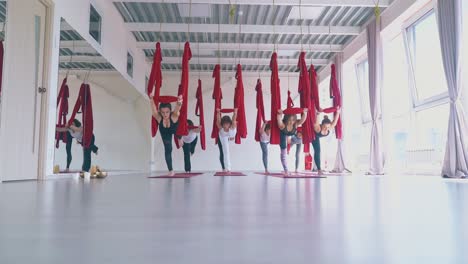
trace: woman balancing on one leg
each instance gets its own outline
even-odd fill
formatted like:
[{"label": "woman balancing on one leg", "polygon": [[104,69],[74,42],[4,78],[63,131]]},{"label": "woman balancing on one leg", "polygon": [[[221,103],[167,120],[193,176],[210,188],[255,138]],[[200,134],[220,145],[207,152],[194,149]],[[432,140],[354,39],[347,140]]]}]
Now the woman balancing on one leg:
[{"label": "woman balancing on one leg", "polygon": [[[68,126],[64,127],[56,127],[57,132],[67,132],[66,154],[67,152],[67,163],[66,172],[68,172],[72,159],[72,154],[71,149],[74,137],[76,139],[78,144],[82,144],[83,133],[83,129],[81,123],[76,119],[73,120],[73,125]],[[98,154],[98,148],[95,144],[95,137],[93,134],[92,138],[91,143],[89,148],[83,148],[83,154],[84,156],[82,168],[83,171],[89,171],[91,164],[91,152]]]},{"label": "woman balancing on one leg", "polygon": [[[198,134],[199,134],[201,130],[201,126],[198,126],[200,127],[194,129],[190,129],[188,135],[182,137],[180,141],[181,145],[183,145],[184,158],[185,172],[190,174],[191,170],[191,156],[194,154],[196,145],[197,145],[198,139]],[[188,126],[194,126],[194,124],[191,120],[187,120]]]},{"label": "woman balancing on one leg", "polygon": [[260,144],[262,152],[262,158],[265,171],[266,175],[267,174],[269,173],[268,168],[268,145],[270,141],[270,139],[271,125],[267,123],[264,123],[259,132],[260,136]]},{"label": "woman balancing on one leg", "polygon": [[302,132],[299,131],[298,130],[296,135],[294,135],[288,139],[288,143],[291,145],[296,145],[295,162],[295,173],[298,173],[299,166],[300,160],[300,153],[302,149],[302,143],[303,145],[302,136]]},{"label": "woman balancing on one leg", "polygon": [[231,172],[230,152],[229,145],[229,141],[234,140],[237,132],[237,113],[238,109],[236,107],[233,114],[232,119],[228,116],[221,116],[221,110],[217,108],[217,126],[219,130],[219,140],[218,144],[222,144],[222,151],[224,160],[224,164],[225,168],[223,171],[227,172]]},{"label": "woman balancing on one leg", "polygon": [[299,119],[298,121],[296,115],[287,115],[287,114],[283,116],[283,111],[280,109],[278,110],[277,119],[278,126],[280,130],[280,140],[281,156],[281,160],[285,175],[289,174],[287,163],[287,138],[296,134],[297,130],[297,127],[302,125],[306,121],[308,109],[306,107],[303,111],[300,121]]},{"label": "woman balancing on one leg", "polygon": [[324,174],[323,173],[321,166],[321,153],[320,138],[328,136],[330,134],[330,130],[334,128],[338,122],[341,110],[342,109],[338,109],[335,116],[333,121],[329,121],[331,120],[325,115],[321,123],[319,122],[318,117],[316,123],[314,124],[315,138],[312,142],[312,145],[314,149],[314,157],[315,163],[317,167],[319,176],[320,175]]},{"label": "woman balancing on one leg", "polygon": [[150,98],[152,113],[153,117],[155,118],[159,125],[159,129],[164,146],[165,150],[165,158],[168,170],[169,171],[168,176],[174,176],[175,174],[173,170],[172,161],[172,139],[177,130],[180,111],[183,101],[181,96],[179,96],[175,109],[171,113],[172,107],[170,103],[161,103],[158,110],[154,102],[153,98]]}]

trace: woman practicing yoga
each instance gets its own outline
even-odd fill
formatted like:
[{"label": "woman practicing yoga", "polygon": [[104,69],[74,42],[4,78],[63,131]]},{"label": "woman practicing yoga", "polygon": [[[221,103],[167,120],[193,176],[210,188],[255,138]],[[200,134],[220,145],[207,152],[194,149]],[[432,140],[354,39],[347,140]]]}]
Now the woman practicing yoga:
[{"label": "woman practicing yoga", "polygon": [[164,146],[165,152],[165,158],[168,170],[169,171],[168,176],[174,176],[175,174],[173,170],[172,161],[172,138],[175,133],[177,129],[180,112],[181,107],[183,102],[182,96],[179,96],[177,102],[175,109],[171,113],[172,107],[170,103],[161,103],[159,106],[159,111],[157,108],[152,97],[150,96],[151,107],[153,116],[159,124],[159,129]]},{"label": "woman practicing yoga", "polygon": [[295,162],[295,173],[298,173],[299,166],[300,160],[300,153],[302,149],[302,143],[303,145],[302,136],[302,132],[299,131],[298,130],[296,135],[294,135],[288,139],[288,143],[292,146],[292,145],[296,145]]},{"label": "woman practicing yoga", "polygon": [[318,117],[316,123],[314,124],[315,138],[312,142],[312,145],[314,149],[314,159],[319,175],[323,175],[323,172],[321,168],[321,153],[320,138],[328,136],[330,134],[330,130],[333,129],[336,125],[339,119],[341,109],[337,109],[337,111],[333,121],[329,121],[331,120],[325,115],[321,123],[319,122]]},{"label": "woman practicing yoga", "polygon": [[283,111],[279,108],[277,115],[277,120],[278,126],[280,130],[280,136],[281,162],[284,170],[284,174],[287,175],[289,174],[287,163],[287,138],[296,134],[297,130],[297,127],[302,125],[306,121],[308,109],[306,107],[303,111],[300,121],[299,119],[298,121],[296,115],[290,115],[286,114],[283,118]]},{"label": "woman practicing yoga", "polygon": [[261,128],[259,132],[260,136],[260,144],[262,152],[262,158],[265,171],[265,173],[269,174],[268,167],[268,145],[270,141],[270,139],[271,125],[268,123],[264,123]]},{"label": "woman practicing yoga", "polygon": [[[193,129],[190,129],[188,135],[182,137],[180,141],[181,145],[183,145],[184,159],[185,172],[190,174],[191,170],[191,155],[193,155],[198,141],[198,134],[199,134],[201,130],[201,126],[198,127]],[[187,120],[188,126],[193,128],[194,124],[191,120]]]},{"label": "woman practicing yoga", "polygon": [[[78,144],[82,144],[83,134],[83,129],[81,123],[76,119],[73,120],[73,125],[68,126],[64,127],[56,127],[57,132],[67,132],[66,154],[67,152],[67,163],[66,172],[70,171],[69,170],[72,159],[71,146],[72,148],[73,138],[75,138]],[[94,133],[91,140],[90,148],[83,148],[83,160],[82,171],[89,171],[91,164],[91,152],[98,154],[98,148],[95,144],[95,138]]]},{"label": "woman practicing yoga", "polygon": [[237,113],[238,109],[236,107],[233,114],[232,119],[228,116],[224,116],[222,117],[220,109],[217,109],[217,126],[219,130],[219,139],[218,144],[221,144],[222,148],[219,150],[222,151],[223,157],[223,163],[226,168],[222,170],[226,172],[231,172],[231,165],[230,156],[229,141],[234,140],[237,132]]}]

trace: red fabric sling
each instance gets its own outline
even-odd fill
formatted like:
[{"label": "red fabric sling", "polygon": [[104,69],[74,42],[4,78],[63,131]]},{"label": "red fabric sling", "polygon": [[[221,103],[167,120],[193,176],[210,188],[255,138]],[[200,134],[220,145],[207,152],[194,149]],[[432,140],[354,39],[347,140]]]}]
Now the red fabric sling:
[{"label": "red fabric sling", "polygon": [[302,109],[304,108],[287,108],[283,110],[283,114],[286,115],[295,115],[302,114],[304,110]]},{"label": "red fabric sling", "polygon": [[214,114],[212,130],[211,134],[211,138],[215,139],[215,143],[217,143],[217,140],[219,131],[217,125],[217,114],[216,109],[221,109],[222,93],[220,82],[220,66],[218,63],[214,68],[212,76],[214,79],[214,87],[212,95],[212,97],[215,101],[214,110]]},{"label": "red fabric sling", "polygon": [[[205,130],[204,113],[203,98],[202,87],[202,83],[200,79],[198,81],[198,85],[196,93],[196,100],[197,98],[195,113],[199,118],[199,123],[201,127],[200,135],[200,139],[202,150],[206,150],[206,139]],[[189,129],[193,129],[191,128],[189,127]]]},{"label": "red fabric sling", "polygon": [[[333,107],[328,109],[323,110],[325,111],[326,110],[332,112],[329,110],[334,110],[335,114],[335,119],[337,115],[336,110],[341,107],[341,97],[340,90],[336,76],[336,68],[335,64],[332,64],[331,68],[330,89],[330,95],[332,99],[333,97]],[[342,125],[341,118],[340,116],[335,127],[335,132],[337,140],[342,138]]]},{"label": "red fabric sling", "polygon": [[260,130],[262,127],[262,123],[265,123],[265,113],[263,99],[263,95],[261,79],[258,79],[257,82],[255,90],[256,90],[256,103],[257,113],[256,122],[255,135],[255,139],[258,143],[260,140]]},{"label": "red fabric sling", "polygon": [[294,107],[294,103],[292,97],[291,98],[291,93],[288,89],[287,107],[288,108],[292,108]]},{"label": "red fabric sling", "polygon": [[300,106],[304,109],[308,109],[307,117],[305,121],[302,126],[303,130],[302,132],[303,136],[304,152],[309,153],[310,151],[310,144],[315,137],[314,129],[314,125],[312,116],[315,116],[315,109],[312,104],[311,99],[312,92],[311,91],[311,85],[307,68],[305,57],[305,52],[301,52],[298,63],[298,67],[300,71],[299,84],[298,91],[300,95]]},{"label": "red fabric sling", "polygon": [[68,125],[72,125],[74,120],[77,113],[81,107],[82,117],[83,137],[82,144],[84,148],[89,148],[90,146],[93,134],[93,118],[92,103],[90,85],[82,83],[80,89],[79,94],[73,111],[71,116],[68,122]]},{"label": "red fabric sling", "polygon": [[[69,88],[67,84],[67,78],[64,78],[62,82],[60,90],[57,98],[58,116],[58,121],[56,127],[63,128],[67,123],[67,116],[69,109],[68,99],[69,97]],[[56,137],[55,135],[56,143],[56,148],[60,147],[59,146],[59,142],[61,141],[65,143],[67,143],[67,133],[65,132],[56,132]]]},{"label": "red fabric sling", "polygon": [[[154,93],[153,100],[157,108],[159,104],[160,90],[162,85],[162,76],[161,63],[162,59],[160,43],[156,43],[156,48],[153,59],[153,62],[150,75],[148,82],[148,86],[147,90],[149,97],[153,92],[153,88],[155,88]],[[152,116],[152,137],[156,136],[158,129],[158,124],[155,118]]]},{"label": "red fabric sling", "polygon": [[247,130],[246,117],[244,99],[244,88],[242,74],[242,67],[239,63],[237,66],[236,76],[237,82],[235,90],[234,101],[234,108],[238,108],[237,117],[237,131],[235,139],[235,144],[241,144],[241,138],[247,138]]},{"label": "red fabric sling", "polygon": [[277,122],[276,123],[278,110],[281,108],[281,99],[279,79],[278,68],[277,57],[277,53],[273,52],[270,63],[270,68],[272,73],[271,76],[271,129],[270,144],[277,145],[280,143],[280,131]]},{"label": "red fabric sling", "polygon": [[183,102],[181,108],[179,118],[179,124],[176,133],[177,136],[181,136],[188,135],[187,121],[188,111],[188,97],[189,75],[189,66],[190,68],[189,62],[192,57],[192,55],[189,42],[185,42],[182,64],[182,71],[181,80],[178,93],[179,96],[182,96]]}]

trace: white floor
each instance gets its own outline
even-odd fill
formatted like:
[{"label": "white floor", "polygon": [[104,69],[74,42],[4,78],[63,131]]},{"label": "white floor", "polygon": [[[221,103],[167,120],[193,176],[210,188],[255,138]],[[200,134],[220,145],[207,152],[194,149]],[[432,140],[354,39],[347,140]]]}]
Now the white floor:
[{"label": "white floor", "polygon": [[230,263],[234,264],[253,263],[359,263],[420,263],[429,264],[468,263],[468,180],[461,181],[444,180],[438,177],[385,175],[381,177],[361,176],[330,177],[326,179],[285,179],[262,176],[249,173],[247,177],[213,177],[211,173],[189,179],[147,179],[145,175],[112,176],[104,180],[85,181],[78,179],[51,180],[43,182],[0,183],[0,263],[88,264],[95,263],[191,263],[211,264]]}]

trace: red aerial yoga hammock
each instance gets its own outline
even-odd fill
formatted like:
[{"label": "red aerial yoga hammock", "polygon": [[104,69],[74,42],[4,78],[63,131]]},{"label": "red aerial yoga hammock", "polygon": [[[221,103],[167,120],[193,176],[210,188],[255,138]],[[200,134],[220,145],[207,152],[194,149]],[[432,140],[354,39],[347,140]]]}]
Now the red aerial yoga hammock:
[{"label": "red aerial yoga hammock", "polygon": [[314,125],[312,116],[315,116],[315,109],[312,105],[311,98],[311,89],[309,76],[305,59],[306,52],[301,52],[299,57],[298,66],[300,71],[299,84],[298,91],[300,95],[300,105],[302,109],[308,109],[307,117],[305,121],[302,126],[302,130],[304,146],[304,152],[309,153],[310,151],[310,144],[315,137],[314,129]]},{"label": "red aerial yoga hammock", "polygon": [[258,143],[260,140],[260,130],[262,127],[262,123],[266,123],[264,105],[263,100],[263,96],[261,79],[258,79],[257,82],[255,90],[256,90],[256,103],[257,113],[256,122],[255,135],[255,139]]},{"label": "red aerial yoga hammock", "polygon": [[[160,95],[160,89],[162,85],[162,78],[161,63],[162,59],[160,43],[156,43],[156,48],[153,59],[153,62],[150,75],[148,82],[148,86],[147,91],[149,97],[153,92],[153,87],[155,89],[153,100],[157,108],[158,107]],[[158,124],[155,118],[152,115],[152,137],[156,136],[158,129]]]},{"label": "red aerial yoga hammock", "polygon": [[188,108],[188,97],[189,75],[189,66],[190,68],[189,62],[192,57],[192,55],[189,42],[185,42],[182,64],[182,69],[181,80],[178,93],[179,96],[182,96],[183,102],[180,112],[179,120],[179,124],[176,133],[177,136],[183,136],[188,135],[188,126],[187,122]]},{"label": "red aerial yoga hammock", "polygon": [[237,81],[234,98],[234,108],[238,108],[237,117],[237,131],[235,139],[235,144],[241,144],[241,138],[247,138],[247,130],[246,117],[244,99],[244,88],[242,76],[242,68],[241,64],[238,64],[237,67],[236,77]]},{"label": "red aerial yoga hammock", "polygon": [[[334,116],[336,117],[336,113],[339,107],[340,109],[341,105],[341,97],[340,90],[336,76],[336,69],[335,64],[332,64],[331,68],[330,87],[330,96],[333,100],[333,107],[327,108],[328,109],[323,109],[323,112],[328,113],[335,113]],[[337,140],[342,138],[342,125],[341,118],[340,116],[335,127],[335,132]]]},{"label": "red aerial yoga hammock", "polygon": [[[64,78],[62,82],[60,90],[57,98],[58,116],[58,121],[56,126],[62,128],[63,126],[64,128],[67,123],[67,116],[69,109],[68,99],[69,97],[69,88],[67,84],[67,78]],[[56,148],[60,147],[59,146],[59,142],[61,141],[65,143],[67,143],[67,133],[65,132],[56,132],[56,137],[55,135],[56,143]]]},{"label": "red aerial yoga hammock", "polygon": [[2,86],[3,68],[4,50],[3,41],[0,40],[0,97],[1,95],[2,90]]},{"label": "red aerial yoga hammock", "polygon": [[291,98],[291,93],[288,89],[287,107],[288,108],[292,108],[294,107],[294,103],[292,97]]},{"label": "red aerial yoga hammock", "polygon": [[[311,107],[314,109],[314,113],[310,113],[314,124],[315,124],[316,120],[316,115],[315,110],[317,110],[321,111],[319,93],[319,91],[317,79],[317,74],[313,65],[311,64],[309,69],[309,73],[311,86],[311,96],[312,104],[316,107]],[[314,135],[313,139],[315,139],[315,132]]]},{"label": "red aerial yoga hammock", "polygon": [[202,87],[202,83],[200,79],[198,81],[198,85],[196,93],[196,100],[197,98],[195,114],[200,117],[199,118],[199,124],[201,127],[200,136],[201,146],[204,151],[206,148],[206,141],[205,130],[204,115],[203,98]]},{"label": "red aerial yoga hammock", "polygon": [[211,138],[215,139],[215,143],[217,143],[218,136],[219,130],[217,126],[217,114],[216,109],[221,109],[222,93],[220,81],[220,66],[218,63],[214,68],[212,76],[214,79],[214,87],[212,95],[212,97],[215,101],[214,112],[213,125],[212,127]]},{"label": "red aerial yoga hammock", "polygon": [[280,143],[280,131],[276,120],[277,120],[278,109],[282,108],[281,107],[281,99],[279,79],[278,71],[277,54],[276,52],[273,52],[270,63],[270,68],[272,73],[271,78],[271,127],[270,144],[277,145]]},{"label": "red aerial yoga hammock", "polygon": [[80,89],[79,93],[74,109],[70,118],[67,125],[72,125],[76,115],[81,108],[82,115],[82,119],[83,135],[82,144],[84,148],[89,148],[90,146],[93,134],[93,118],[92,103],[90,85],[88,84],[82,83]]}]

